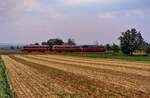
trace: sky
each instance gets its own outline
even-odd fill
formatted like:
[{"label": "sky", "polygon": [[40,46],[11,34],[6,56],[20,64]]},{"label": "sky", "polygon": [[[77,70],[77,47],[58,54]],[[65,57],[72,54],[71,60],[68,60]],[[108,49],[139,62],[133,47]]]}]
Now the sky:
[{"label": "sky", "polygon": [[60,38],[65,41],[69,38],[74,39],[77,44],[94,44],[97,40],[100,44],[113,43],[119,43],[118,38],[120,34],[128,29],[135,28],[142,33],[143,36],[146,41],[150,42],[150,18],[149,20],[150,14],[150,0],[0,0],[0,43],[24,44],[26,44],[45,41],[51,38]]}]

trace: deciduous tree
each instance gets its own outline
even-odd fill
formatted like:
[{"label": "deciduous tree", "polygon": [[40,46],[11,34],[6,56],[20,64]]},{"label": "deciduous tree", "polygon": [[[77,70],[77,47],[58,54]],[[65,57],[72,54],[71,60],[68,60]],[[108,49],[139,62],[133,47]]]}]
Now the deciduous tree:
[{"label": "deciduous tree", "polygon": [[62,45],[64,43],[62,39],[56,38],[54,39],[49,39],[47,42],[49,46],[58,45]]},{"label": "deciduous tree", "polygon": [[145,41],[144,40],[140,32],[139,32],[135,29],[134,28],[130,30],[125,31],[127,32],[122,32],[122,34],[119,38],[122,52],[125,54],[131,54],[131,56],[133,52],[141,46],[139,45],[143,45],[141,44]]}]

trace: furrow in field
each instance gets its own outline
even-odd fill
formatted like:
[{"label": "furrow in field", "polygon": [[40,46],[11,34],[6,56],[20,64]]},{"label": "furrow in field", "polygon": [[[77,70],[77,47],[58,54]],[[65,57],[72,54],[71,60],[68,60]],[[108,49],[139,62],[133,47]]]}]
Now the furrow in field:
[{"label": "furrow in field", "polygon": [[[48,74],[49,76],[54,78],[54,79],[58,81],[62,81],[62,82],[64,85],[73,87],[75,91],[76,91],[82,95],[84,95],[84,98],[104,98],[108,97],[117,98],[126,98],[124,97],[128,95],[124,95],[124,94],[123,90],[122,93],[117,92],[116,89],[125,89],[123,88],[119,88],[115,86],[115,89],[114,87],[112,91],[112,88],[109,87],[114,85],[105,85],[105,83],[99,81],[96,83],[97,82],[93,82],[96,80],[92,80],[86,77],[68,72],[51,67],[46,66],[42,64],[39,64],[39,62],[31,62],[27,60],[22,59],[17,57],[12,56],[10,57],[22,63],[24,63],[29,66],[34,68],[40,71],[40,72]],[[134,95],[133,93],[132,95]],[[116,93],[113,93],[114,92]],[[119,97],[116,97],[117,96]]]},{"label": "furrow in field", "polygon": [[[66,89],[68,88],[61,85],[57,85],[60,84],[61,84],[63,83],[58,83],[59,82],[52,79],[48,76],[39,72],[36,70],[30,67],[28,67],[28,66],[18,62],[15,62],[17,66],[24,69],[21,70],[28,70],[28,73],[33,75],[30,76],[30,77],[35,80],[37,80],[35,81],[39,83],[37,84],[42,84],[48,88],[43,87],[45,88],[40,90],[42,91],[38,91],[40,92],[44,92],[40,95],[45,96],[43,95],[50,96],[47,98],[51,97],[49,98],[53,97],[49,95],[53,95],[58,96],[58,97],[63,95],[63,92],[65,94],[66,93],[72,95],[76,94],[72,92],[68,89]],[[53,93],[47,94],[45,94],[51,91],[53,91]],[[26,66],[28,69],[25,69]],[[40,88],[42,85],[39,85]],[[31,70],[32,71],[29,70],[30,68]],[[45,91],[46,88],[47,91]],[[48,91],[49,88],[50,91]],[[58,84],[56,84],[57,82]]]},{"label": "furrow in field", "polygon": [[[70,66],[63,64],[56,64],[40,60],[38,60],[31,58],[24,57],[17,55],[19,56],[15,56],[28,61],[37,63],[43,65],[58,69],[68,72],[70,72],[78,75],[82,75],[87,77],[93,79],[101,81],[112,84],[115,84],[115,86],[122,86],[126,88],[126,89],[130,89],[140,91],[138,92],[142,91],[146,93],[149,93],[149,89],[150,85],[149,85],[148,81],[144,80],[140,81],[138,80],[138,76],[137,79],[132,79],[131,77],[131,80],[129,75],[126,76],[128,77],[122,77],[122,75],[118,76],[115,76],[114,72],[112,75],[111,71],[108,71],[108,73],[102,73],[101,71],[97,72],[99,71],[90,70],[89,68],[89,70],[77,67],[70,65]],[[144,82],[144,86],[143,84]]]},{"label": "furrow in field", "polygon": [[141,63],[135,64],[132,62],[129,63],[131,64],[121,63],[119,62],[121,61],[116,62],[118,61],[114,62],[109,62],[109,59],[108,61],[106,60],[100,60],[102,59],[98,60],[94,60],[90,59],[91,60],[83,58],[81,59],[80,57],[79,59],[75,57],[69,57],[63,56],[65,57],[60,56],[50,55],[37,55],[37,56],[45,58],[55,59],[63,61],[68,61],[73,62],[84,63],[94,65],[101,65],[111,67],[109,66],[114,67],[112,66],[119,67],[128,68],[133,69],[146,71],[150,71],[150,65],[146,65],[145,63]]},{"label": "furrow in field", "polygon": [[[127,86],[128,83],[128,86],[132,87],[133,86],[137,87],[138,85],[138,87],[141,86],[141,88],[145,88],[143,87],[143,83],[146,85],[144,86],[148,88],[149,86],[150,88],[150,82],[149,84],[150,78],[149,76],[141,76],[134,73],[132,74],[130,74],[123,72],[124,73],[112,70],[102,69],[94,68],[85,66],[77,65],[78,64],[74,65],[74,63],[70,64],[69,64],[70,65],[65,67],[69,67],[73,66],[78,68],[78,69],[82,67],[82,68],[87,69],[93,71],[90,73],[95,73],[93,72],[94,70],[96,74],[94,75],[101,75],[97,73],[107,73],[108,76],[106,77],[109,77],[108,73],[109,74],[113,75],[114,78],[112,79],[110,77],[110,81],[113,80],[114,83],[114,79],[116,79],[116,83],[118,83],[117,81],[123,80],[123,82],[120,82],[122,83],[120,84],[125,83],[123,84]],[[44,59],[40,57],[32,57],[26,56],[28,57],[32,59],[33,59],[33,58],[38,60],[42,60],[47,62],[47,61],[56,63],[66,65],[69,63],[64,62],[66,63],[62,63],[59,59],[58,61],[54,61],[50,59],[46,59],[46,61],[45,58]],[[118,79],[116,78],[119,77]]]},{"label": "furrow in field", "polygon": [[17,98],[24,98],[31,97],[32,98],[32,95],[30,91],[26,85],[24,84],[24,80],[23,82],[21,78],[19,78],[18,73],[14,70],[15,68],[14,67],[7,58],[3,56],[3,59],[6,65],[8,71],[8,75],[9,74],[12,85],[13,88],[16,93]]},{"label": "furrow in field", "polygon": [[150,71],[138,69],[138,70],[133,68],[129,68],[122,66],[107,65],[107,64],[106,62],[104,66],[104,64],[100,64],[88,63],[82,61],[66,60],[57,58],[49,57],[46,58],[42,56],[36,56],[36,57],[31,55],[27,55],[30,57],[37,58],[43,60],[48,60],[53,62],[57,62],[65,64],[72,64],[76,65],[85,66],[97,68],[104,69],[108,69],[112,70],[117,71],[128,73],[140,75],[145,76],[150,76]]},{"label": "furrow in field", "polygon": [[61,58],[65,59],[65,58],[69,60],[73,60],[77,61],[75,60],[80,61],[84,61],[94,63],[101,64],[105,64],[106,63],[112,65],[126,66],[129,67],[141,68],[150,69],[150,63],[147,63],[143,62],[145,63],[137,62],[120,60],[105,59],[101,59],[93,58],[95,59],[91,58],[86,58],[76,57],[66,56],[58,55],[60,56],[56,55],[44,55],[42,56],[51,57],[55,57],[59,58],[63,59]]},{"label": "furrow in field", "polygon": [[107,59],[108,60],[98,59],[100,60],[92,59],[84,58],[70,57],[64,56],[50,55],[36,55],[39,56],[49,58],[68,61],[75,62],[77,62],[90,64],[94,65],[92,64],[99,65],[112,66],[121,67],[140,70],[150,71],[150,64],[146,63],[129,62],[125,63],[125,61],[121,61],[119,60],[117,61],[113,60],[115,61],[111,60]]},{"label": "furrow in field", "polygon": [[[16,78],[21,79],[19,82],[24,84],[26,86],[24,87],[25,86],[20,86],[20,89],[17,90],[16,93],[18,97],[18,98],[22,98],[25,94],[27,96],[23,98],[52,98],[56,97],[54,98],[59,98],[59,95],[56,95],[61,92],[61,93],[64,92],[62,88],[61,88],[55,84],[56,85],[48,84],[51,82],[48,82],[47,77],[44,76],[44,77],[39,74],[40,73],[36,74],[38,73],[33,73],[34,71],[28,68],[28,67],[9,58],[6,59],[10,59],[9,63],[13,64],[12,67],[15,67],[11,70],[17,72]],[[28,88],[28,90],[26,91],[22,91],[21,88],[25,89]],[[15,86],[18,84],[14,83],[14,88],[18,88]],[[18,91],[22,93],[21,96],[18,92]],[[28,96],[31,94],[33,96]],[[47,86],[51,85],[50,86],[50,87]],[[54,92],[55,90],[55,94]],[[20,76],[17,76],[18,75]],[[46,79],[43,79],[44,78]]]},{"label": "furrow in field", "polygon": [[15,66],[16,73],[18,70],[19,73],[17,74],[20,74],[20,79],[21,77],[23,81],[29,81],[25,84],[28,85],[31,87],[30,89],[33,94],[33,95],[37,95],[35,97],[39,96],[40,98],[40,96],[49,95],[48,88],[43,87],[45,86],[40,85],[42,79],[35,74],[30,70],[24,66],[21,66],[23,65],[19,63],[12,60],[11,59],[11,63]]},{"label": "furrow in field", "polygon": [[79,68],[87,69],[99,72],[108,73],[114,74],[115,76],[118,75],[122,77],[123,79],[125,76],[125,79],[131,79],[129,80],[134,79],[134,83],[133,81],[134,84],[136,78],[137,82],[140,80],[138,79],[142,79],[142,81],[145,80],[145,81],[149,81],[150,80],[149,76],[145,76],[133,73],[122,72],[115,69],[115,70],[108,68],[110,69],[102,68],[92,67],[89,65],[88,67],[87,64],[80,64],[82,63],[78,64],[74,63],[75,62],[70,63],[58,60],[46,59],[47,58],[38,57],[24,56],[32,59],[40,60],[48,62],[52,62],[56,64],[57,63],[58,64],[65,65],[69,67],[73,66]]},{"label": "furrow in field", "polygon": [[[29,71],[26,69],[19,69],[18,66],[14,66],[14,69],[12,70],[15,70],[19,76],[19,77],[22,81],[19,82],[24,82],[24,84],[30,89],[27,91],[30,91],[32,93],[32,97],[31,98],[41,97],[39,96],[44,95],[42,96],[47,95],[48,95],[46,90],[44,89],[42,89],[44,88],[40,86],[37,81],[39,79],[35,79],[35,77],[33,77],[30,75],[28,75],[30,74],[26,72],[23,70]],[[13,60],[11,63],[14,65]],[[28,92],[24,92],[27,93],[28,93]],[[21,67],[23,67],[22,65]]]}]

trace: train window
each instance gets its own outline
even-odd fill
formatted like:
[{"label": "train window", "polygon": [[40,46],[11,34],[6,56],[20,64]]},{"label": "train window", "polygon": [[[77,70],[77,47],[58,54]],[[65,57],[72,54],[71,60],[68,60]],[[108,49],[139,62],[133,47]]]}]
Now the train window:
[{"label": "train window", "polygon": [[83,48],[88,48],[88,46],[80,46]]},{"label": "train window", "polygon": [[92,45],[86,45],[82,46],[79,47],[83,48],[102,48],[100,46]]}]

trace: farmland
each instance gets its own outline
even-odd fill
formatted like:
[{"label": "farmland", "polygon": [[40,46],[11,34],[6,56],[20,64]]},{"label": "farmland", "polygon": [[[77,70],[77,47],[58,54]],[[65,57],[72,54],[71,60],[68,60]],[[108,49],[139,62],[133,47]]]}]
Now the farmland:
[{"label": "farmland", "polygon": [[122,53],[114,54],[110,51],[107,51],[103,53],[92,53],[94,52],[90,53],[83,53],[77,52],[71,53],[67,52],[69,53],[65,52],[59,53],[58,55],[70,56],[79,57],[93,58],[97,59],[95,58],[108,59],[120,60],[135,61],[146,62],[150,62],[150,55],[144,56],[134,56],[126,55]]},{"label": "farmland", "polygon": [[0,98],[13,98],[13,94],[10,88],[7,76],[6,68],[0,56]]},{"label": "farmland", "polygon": [[150,63],[136,62],[106,59],[94,59],[78,57],[65,56],[61,55],[23,55],[3,55],[2,57],[8,71],[8,76],[11,82],[12,89],[14,90],[17,98],[150,98]]}]

